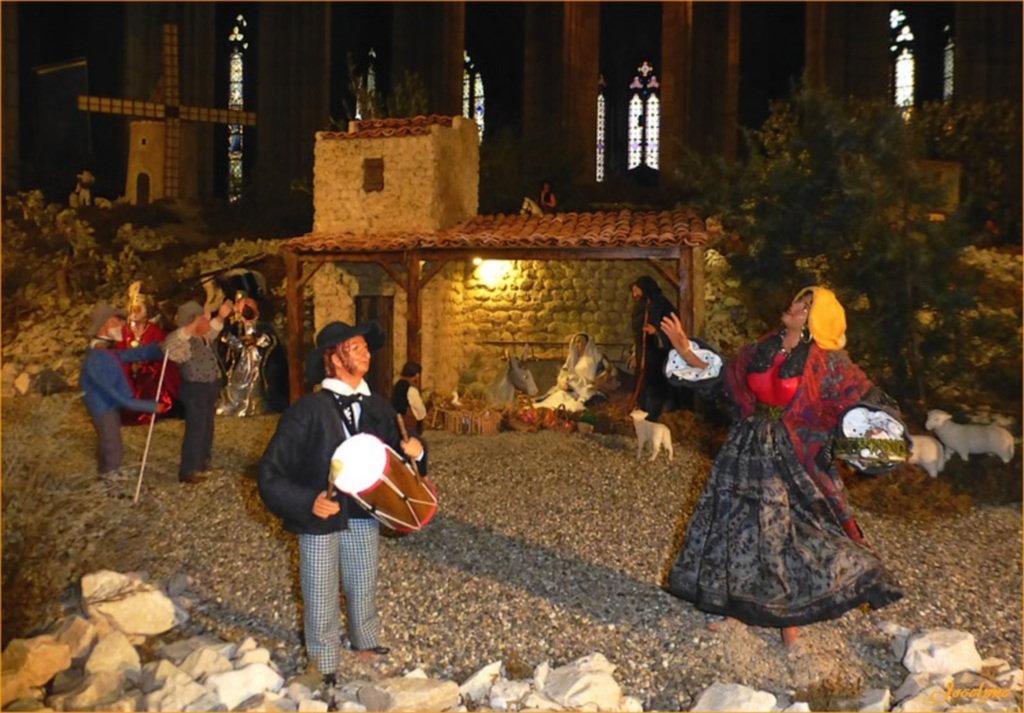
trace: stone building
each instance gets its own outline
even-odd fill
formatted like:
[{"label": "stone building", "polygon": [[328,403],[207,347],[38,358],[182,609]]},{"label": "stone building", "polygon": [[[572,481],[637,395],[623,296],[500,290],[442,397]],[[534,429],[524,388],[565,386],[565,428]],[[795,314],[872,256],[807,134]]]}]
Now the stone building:
[{"label": "stone building", "polygon": [[[554,368],[564,359],[569,338],[576,332],[587,332],[613,360],[621,363],[631,342],[629,286],[641,273],[657,279],[691,328],[699,330],[702,317],[702,244],[707,240],[703,221],[687,211],[591,213],[569,213],[539,216],[476,214],[479,162],[476,124],[460,117],[435,116],[351,123],[349,132],[319,132],[316,137],[314,231],[282,243],[288,279],[288,343],[293,399],[302,393],[301,370],[303,347],[304,302],[312,298],[314,332],[333,319],[351,322],[372,318],[381,323],[388,338],[369,377],[372,389],[388,393],[395,375],[407,358],[422,362],[425,388],[444,393],[459,390],[482,393],[502,368],[501,352],[527,344]],[[553,368],[536,375],[542,390],[553,383]]]}]

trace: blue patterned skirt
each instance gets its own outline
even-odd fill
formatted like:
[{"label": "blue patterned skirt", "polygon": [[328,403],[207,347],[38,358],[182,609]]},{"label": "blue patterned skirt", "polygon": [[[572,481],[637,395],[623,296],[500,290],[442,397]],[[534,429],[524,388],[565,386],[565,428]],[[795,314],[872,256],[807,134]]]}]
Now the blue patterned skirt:
[{"label": "blue patterned skirt", "polygon": [[668,591],[705,611],[734,617],[750,625],[773,627],[798,626],[834,618],[865,603],[878,609],[902,597],[898,582],[869,548],[848,538],[825,499],[798,459],[782,422],[762,412],[734,425],[716,459],[704,490],[688,524],[684,544],[670,571]]}]

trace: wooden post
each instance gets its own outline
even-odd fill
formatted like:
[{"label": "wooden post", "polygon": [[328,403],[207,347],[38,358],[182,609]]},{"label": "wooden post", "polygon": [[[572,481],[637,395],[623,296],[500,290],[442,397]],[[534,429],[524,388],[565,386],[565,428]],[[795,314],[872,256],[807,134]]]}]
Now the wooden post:
[{"label": "wooden post", "polygon": [[679,291],[677,304],[680,318],[688,335],[692,335],[696,320],[695,309],[694,250],[688,246],[680,246],[680,252],[678,262]]},{"label": "wooden post", "polygon": [[421,274],[420,257],[418,251],[412,251],[407,254],[406,265],[407,327],[407,344],[406,361],[421,362],[421,335],[420,284]]},{"label": "wooden post", "polygon": [[304,285],[300,280],[300,269],[298,257],[293,253],[285,249],[282,253],[285,267],[286,283],[286,349],[289,373],[289,402],[294,403],[304,394],[304,356],[302,347],[303,339],[303,303],[302,292]]}]

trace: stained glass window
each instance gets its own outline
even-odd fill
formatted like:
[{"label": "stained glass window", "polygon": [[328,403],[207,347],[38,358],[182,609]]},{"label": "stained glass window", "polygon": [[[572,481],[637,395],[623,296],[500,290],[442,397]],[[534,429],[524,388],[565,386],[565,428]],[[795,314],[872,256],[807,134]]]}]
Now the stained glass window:
[{"label": "stained glass window", "polygon": [[632,92],[628,107],[628,153],[627,168],[632,169],[644,164],[657,171],[659,164],[660,102],[658,95],[660,85],[651,64],[645,59],[638,68],[629,86]]},{"label": "stained glass window", "polygon": [[485,123],[485,103],[483,79],[467,52],[464,50],[463,97],[463,116],[474,120],[478,127],[480,143],[483,139]]},{"label": "stained glass window", "polygon": [[[244,109],[244,52],[249,48],[245,36],[247,22],[242,14],[236,16],[234,25],[228,39],[230,44],[229,71],[229,92],[228,109],[240,111]],[[243,182],[243,124],[228,124],[228,169],[227,194],[229,202],[237,201],[241,197]]]},{"label": "stained glass window", "polygon": [[892,59],[893,91],[893,101],[896,106],[902,109],[903,117],[908,119],[915,103],[915,62],[913,46],[914,36],[907,22],[906,15],[899,9],[893,9],[890,14],[890,32],[891,36],[890,53]]},{"label": "stained glass window", "polygon": [[950,27],[948,24],[944,29],[946,36],[946,43],[944,47],[943,62],[943,101],[951,99],[953,95],[954,83],[955,47]]},{"label": "stained glass window", "polygon": [[598,86],[597,109],[596,144],[596,182],[603,182],[605,177],[606,128],[606,101],[604,93],[605,84],[603,76],[599,76]]}]

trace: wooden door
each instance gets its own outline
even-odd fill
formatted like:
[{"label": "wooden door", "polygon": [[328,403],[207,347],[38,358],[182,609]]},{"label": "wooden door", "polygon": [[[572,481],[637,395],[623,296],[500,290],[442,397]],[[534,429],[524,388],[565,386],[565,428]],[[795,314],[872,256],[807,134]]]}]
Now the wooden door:
[{"label": "wooden door", "polygon": [[384,345],[373,353],[369,372],[365,378],[372,392],[384,396],[390,400],[392,394],[393,378],[393,296],[368,295],[355,297],[356,319],[357,323],[376,321],[384,332],[385,338]]}]

